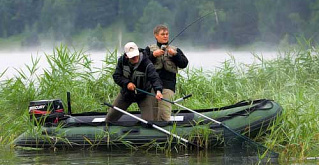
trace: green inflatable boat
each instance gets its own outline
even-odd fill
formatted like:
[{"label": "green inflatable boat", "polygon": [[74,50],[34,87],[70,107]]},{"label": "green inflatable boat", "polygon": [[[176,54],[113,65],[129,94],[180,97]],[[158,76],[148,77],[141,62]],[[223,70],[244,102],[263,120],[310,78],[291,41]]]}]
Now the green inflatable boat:
[{"label": "green inflatable boat", "polygon": [[[176,135],[197,144],[204,143],[209,143],[210,146],[214,145],[222,144],[225,135],[223,127],[219,124],[206,119],[199,115],[186,110],[173,111],[170,122],[150,122],[146,124],[128,115],[123,115],[117,122],[107,123],[104,121],[106,113],[90,112],[72,115],[70,106],[68,113],[64,114],[63,106],[61,100],[41,100],[30,103],[29,111],[31,115],[31,122],[35,123],[34,128],[28,130],[19,136],[14,142],[16,146],[41,148],[60,147],[90,147],[103,146],[136,145],[158,144],[165,143],[181,143],[181,141],[152,127],[153,124],[168,131],[172,134]],[[202,114],[222,123],[238,133],[245,133],[246,135],[253,136],[266,130],[282,112],[282,107],[277,103],[271,100],[261,99],[260,100],[246,101],[239,102],[233,105],[217,108],[195,110]],[[140,117],[139,111],[131,113],[136,116]]]}]

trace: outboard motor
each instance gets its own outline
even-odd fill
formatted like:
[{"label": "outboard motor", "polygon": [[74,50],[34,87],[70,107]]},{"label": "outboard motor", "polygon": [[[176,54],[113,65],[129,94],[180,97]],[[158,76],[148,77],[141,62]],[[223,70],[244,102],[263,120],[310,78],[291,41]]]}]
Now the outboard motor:
[{"label": "outboard motor", "polygon": [[38,120],[39,121],[43,121],[46,123],[57,123],[59,120],[60,119],[64,117],[64,110],[62,101],[59,99],[54,99],[52,100],[45,100],[31,101],[29,105],[29,112],[31,121],[35,119],[34,118]]}]

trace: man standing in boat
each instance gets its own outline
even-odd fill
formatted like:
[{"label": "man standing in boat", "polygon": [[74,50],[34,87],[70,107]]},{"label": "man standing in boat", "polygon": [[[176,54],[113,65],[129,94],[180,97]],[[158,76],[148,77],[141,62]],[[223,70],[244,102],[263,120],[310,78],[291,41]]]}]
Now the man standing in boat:
[{"label": "man standing in boat", "polygon": [[[121,91],[117,96],[113,104],[115,106],[124,110],[126,110],[133,102],[137,103],[140,109],[142,118],[149,121],[153,120],[154,115],[152,109],[153,97],[136,91],[136,87],[137,88],[150,92],[152,88],[156,93],[156,99],[160,100],[163,96],[162,95],[162,83],[157,72],[156,71],[154,66],[145,53],[143,49],[138,48],[138,46],[133,42],[128,42],[124,48],[124,55],[119,57],[115,72],[114,71],[113,78],[115,82],[121,87]],[[107,122],[113,121],[117,121],[122,115],[122,113],[112,108],[110,108],[107,114],[106,119]]]},{"label": "man standing in boat", "polygon": [[[169,30],[167,26],[163,25],[157,25],[153,31],[154,36],[157,42],[156,44],[153,44],[145,48],[145,50],[149,56],[149,58],[153,63],[163,83],[163,98],[170,100],[175,94],[176,82],[176,75],[178,71],[178,68],[186,68],[188,64],[188,60],[181,50],[179,48],[169,45],[168,46],[169,40]],[[154,119],[161,121],[169,121],[170,119],[172,107],[170,103],[163,101],[154,100]]]}]

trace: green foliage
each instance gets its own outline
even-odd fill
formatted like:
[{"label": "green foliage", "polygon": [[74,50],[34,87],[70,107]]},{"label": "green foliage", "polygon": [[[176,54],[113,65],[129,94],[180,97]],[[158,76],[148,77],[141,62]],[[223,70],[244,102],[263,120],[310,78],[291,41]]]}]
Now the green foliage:
[{"label": "green foliage", "polygon": [[26,26],[26,30],[25,31],[26,37],[22,40],[21,45],[21,46],[26,47],[35,47],[40,45],[40,42],[38,34],[36,31],[37,30],[36,27],[36,23],[32,28],[31,30],[28,26]]},{"label": "green foliage", "polygon": [[[194,96],[184,101],[184,105],[192,109],[226,106],[242,100],[267,98],[275,100],[282,106],[284,110],[282,115],[269,130],[271,130],[268,135],[257,139],[285,155],[301,159],[312,156],[316,156],[318,149],[319,115],[317,109],[319,105],[317,100],[318,94],[319,48],[310,41],[303,38],[297,38],[299,45],[279,52],[277,59],[266,61],[261,56],[255,55],[259,62],[248,65],[238,64],[234,59],[224,62],[224,66],[214,71],[205,71],[201,69],[192,69],[188,68],[182,71],[178,77],[178,81],[176,99],[192,92]],[[1,82],[0,99],[0,144],[10,143],[18,135],[27,129],[24,124],[30,122],[27,108],[30,101],[44,99],[60,98],[66,103],[66,92],[70,91],[72,95],[72,104],[74,113],[93,111],[105,112],[106,108],[100,105],[103,101],[112,102],[119,91],[119,87],[115,85],[111,76],[114,70],[117,59],[116,51],[107,53],[102,68],[96,70],[92,68],[89,56],[82,51],[73,51],[62,45],[54,50],[52,55],[47,53],[46,57],[50,67],[44,70],[44,74],[37,74],[39,58],[33,58],[32,66],[27,66],[23,69],[17,69],[18,76]],[[209,131],[203,130],[204,133]]]},{"label": "green foliage", "polygon": [[[17,35],[26,33],[30,33],[24,40],[24,45],[29,44],[28,40],[33,40],[38,36],[41,43],[48,40],[55,42],[64,42],[75,45],[80,42],[87,43],[89,47],[98,49],[105,48],[105,40],[109,40],[111,37],[112,42],[106,45],[117,45],[119,38],[115,37],[103,36],[107,38],[101,40],[96,34],[90,34],[88,39],[79,40],[75,40],[77,35],[86,30],[101,31],[96,29],[110,29],[116,36],[121,30],[124,40],[144,42],[142,43],[146,45],[153,41],[152,30],[156,24],[168,24],[172,35],[176,34],[190,23],[206,13],[213,12],[213,13],[201,21],[193,25],[179,37],[179,41],[187,44],[207,46],[229,45],[232,46],[242,46],[256,42],[265,42],[275,45],[283,40],[291,44],[297,43],[296,36],[310,38],[317,42],[319,37],[317,33],[319,18],[317,10],[318,2],[307,0],[302,1],[298,0],[291,0],[289,5],[284,1],[278,1],[272,0],[268,1],[236,0],[177,0],[173,1],[163,0],[96,0],[92,1],[82,0],[45,0],[41,1],[33,0],[4,0],[0,2],[0,38],[6,38]],[[31,31],[24,27],[33,27]]]},{"label": "green foliage", "polygon": [[101,50],[105,48],[105,39],[103,29],[102,29],[100,24],[98,24],[96,28],[90,32],[90,36],[88,38],[88,45],[89,49],[97,50]]},{"label": "green foliage", "polygon": [[43,2],[43,6],[41,12],[39,26],[40,31],[46,34],[48,33],[48,37],[54,41],[67,41],[68,43],[72,43],[71,37],[74,32],[75,24],[74,24],[76,16],[75,10],[76,12],[76,10],[75,6],[77,2],[73,0],[68,1],[60,0],[53,1],[51,0],[46,0]]},{"label": "green foliage", "polygon": [[156,25],[161,24],[171,24],[172,20],[172,16],[171,18],[172,13],[167,7],[161,6],[162,5],[158,2],[153,0],[150,0],[145,7],[143,11],[143,15],[138,19],[138,21],[135,26],[135,30],[140,33],[143,35],[141,36],[149,36],[146,38],[153,38],[153,29]]},{"label": "green foliage", "polygon": [[279,52],[278,58],[270,61],[265,61],[262,56],[254,55],[261,62],[248,65],[237,64],[235,60],[231,61],[225,61],[224,65],[221,69],[214,72],[205,72],[200,69],[186,70],[186,76],[182,76],[178,77],[178,92],[183,95],[191,93],[197,93],[196,97],[186,100],[185,107],[198,108],[218,107],[231,104],[242,100],[264,98],[272,99],[278,102],[283,106],[284,112],[282,116],[271,129],[271,133],[267,138],[262,140],[283,153],[283,159],[291,157],[296,157],[300,159],[304,159],[310,156],[316,156],[319,146],[317,141],[319,129],[318,125],[319,115],[317,109],[319,105],[317,100],[318,80],[318,66],[319,58],[318,47],[312,44],[311,40],[307,40],[298,38],[299,46],[291,47],[283,52]]}]

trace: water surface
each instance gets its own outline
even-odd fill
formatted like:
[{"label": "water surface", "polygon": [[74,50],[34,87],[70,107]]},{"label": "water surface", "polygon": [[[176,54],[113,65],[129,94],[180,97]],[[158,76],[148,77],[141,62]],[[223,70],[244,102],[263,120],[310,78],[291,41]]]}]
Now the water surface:
[{"label": "water surface", "polygon": [[[190,164],[199,164],[203,165],[220,164],[258,164],[258,156],[246,157],[229,157],[220,150],[203,150],[199,151],[197,150],[174,152],[168,154],[160,151],[149,151],[147,152],[143,150],[133,151],[123,149],[111,150],[90,150],[86,149],[72,150],[59,150],[55,151],[51,150],[36,151],[19,149],[11,150],[4,150],[2,147],[1,151],[0,164],[113,164],[118,164],[133,165],[137,164],[144,165],[173,164],[181,164],[185,165]],[[278,160],[276,159],[266,160],[272,164],[278,164]]]},{"label": "water surface", "polygon": [[[250,64],[253,63],[261,63],[254,55],[255,54],[261,57],[266,60],[276,58],[278,53],[274,52],[256,51],[257,52],[241,51],[215,50],[205,51],[193,51],[184,51],[184,53],[188,59],[190,68],[201,68],[205,70],[213,70],[219,67],[221,67],[223,62],[227,60],[235,60],[236,63]],[[52,54],[53,50],[30,50],[28,51],[0,51],[0,58],[3,60],[0,60],[0,74],[7,69],[6,73],[0,79],[1,80],[13,77],[13,76],[18,74],[17,70],[23,70],[26,74],[28,73],[27,69],[25,65],[33,66],[32,57],[33,59],[40,58],[37,74],[43,74],[43,68],[48,68],[49,66],[48,62],[46,61],[45,54]],[[103,63],[102,60],[104,60],[107,52],[86,52],[93,61],[93,68],[102,68]]]}]

